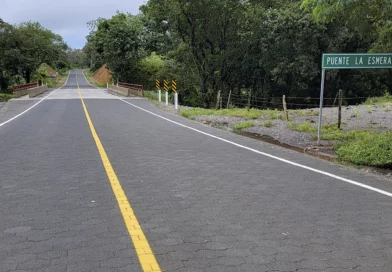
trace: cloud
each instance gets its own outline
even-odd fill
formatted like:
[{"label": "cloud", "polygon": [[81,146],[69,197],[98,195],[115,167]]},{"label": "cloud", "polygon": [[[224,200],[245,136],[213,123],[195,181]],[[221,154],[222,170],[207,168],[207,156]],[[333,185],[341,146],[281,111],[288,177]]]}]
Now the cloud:
[{"label": "cloud", "polygon": [[137,14],[140,6],[146,2],[146,0],[104,0],[64,0],[60,1],[56,0],[1,0],[0,16],[4,21],[13,24],[18,24],[27,21],[38,21],[45,27],[62,36],[67,43],[73,48],[82,48],[86,42],[85,38],[88,34],[89,30],[87,26],[87,22],[98,19],[100,17],[105,18],[109,18],[114,15],[117,11],[128,12],[133,14]]}]

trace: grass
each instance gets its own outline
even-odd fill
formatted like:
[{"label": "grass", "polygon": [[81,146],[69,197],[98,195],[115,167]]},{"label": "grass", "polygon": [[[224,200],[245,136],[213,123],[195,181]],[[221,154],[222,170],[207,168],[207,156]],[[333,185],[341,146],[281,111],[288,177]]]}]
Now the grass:
[{"label": "grass", "polygon": [[292,114],[292,115],[301,116],[317,116],[319,115],[319,111],[313,110],[289,110],[289,115]]},{"label": "grass", "polygon": [[305,132],[313,132],[317,131],[317,128],[311,125],[312,124],[308,121],[305,121],[307,122],[290,124],[289,123],[288,128],[294,131]]},{"label": "grass", "polygon": [[359,109],[355,108],[354,109],[354,113],[353,117],[357,117],[356,118],[360,116],[361,113]]},{"label": "grass", "polygon": [[378,97],[369,98],[362,104],[371,105],[375,105],[388,104],[392,104],[392,95],[387,92],[386,92],[384,96]]},{"label": "grass", "polygon": [[48,88],[53,88],[60,87],[64,85],[68,77],[68,72],[66,73],[59,73],[56,78],[48,78],[47,80]]},{"label": "grass", "polygon": [[246,121],[244,122],[238,123],[234,123],[233,126],[235,129],[243,129],[255,126],[256,125],[252,122],[250,121]]},{"label": "grass", "polygon": [[268,128],[275,126],[275,125],[272,121],[268,120],[264,122],[264,124],[263,122],[261,126]]},{"label": "grass", "polygon": [[360,165],[363,165],[392,168],[392,132],[382,132],[360,131],[352,131],[347,133],[343,133],[345,140],[338,144],[337,145],[336,152],[339,160]]},{"label": "grass", "polygon": [[262,117],[266,117],[272,120],[285,118],[282,112],[277,110],[262,110],[251,108],[253,109],[238,109],[240,108],[218,110],[212,109],[193,108],[188,110],[181,110],[181,116],[191,119],[194,119],[195,116],[204,115],[211,115],[222,116],[237,117],[252,120],[258,119]]},{"label": "grass", "polygon": [[11,99],[12,99],[13,95],[12,97],[12,94],[10,94],[0,93],[0,102],[6,102]]}]

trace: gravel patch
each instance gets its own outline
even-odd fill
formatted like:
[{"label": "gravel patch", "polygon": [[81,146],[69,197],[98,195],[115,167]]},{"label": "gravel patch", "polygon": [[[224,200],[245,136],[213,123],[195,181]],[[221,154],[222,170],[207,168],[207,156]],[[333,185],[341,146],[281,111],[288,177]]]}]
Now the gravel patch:
[{"label": "gravel patch", "polygon": [[[263,136],[267,136],[283,144],[301,148],[308,148],[316,145],[315,133],[293,131],[287,127],[289,123],[296,124],[306,122],[310,122],[316,129],[318,121],[318,116],[306,116],[296,115],[291,111],[290,116],[291,121],[289,122],[280,119],[272,120],[266,117],[255,120],[250,120],[243,118],[223,116],[205,115],[195,116],[196,121],[216,127],[221,128],[226,128],[232,132],[235,123],[240,123],[246,121],[252,121],[254,126],[241,130],[246,132]],[[365,105],[342,107],[342,127],[343,131],[361,130],[387,131],[392,129],[392,104],[388,105],[369,106]],[[323,108],[323,124],[331,124],[337,122],[338,114],[338,108]],[[172,113],[178,114],[173,105],[166,106],[165,103],[154,103],[160,108]],[[329,141],[321,141],[321,145],[326,147],[319,150],[323,152],[333,154],[330,147],[334,143]],[[271,121],[274,125],[271,127],[262,126],[267,121]],[[310,112],[318,113],[318,109],[309,109]],[[182,105],[181,110],[191,109],[191,107],[183,107]]]}]

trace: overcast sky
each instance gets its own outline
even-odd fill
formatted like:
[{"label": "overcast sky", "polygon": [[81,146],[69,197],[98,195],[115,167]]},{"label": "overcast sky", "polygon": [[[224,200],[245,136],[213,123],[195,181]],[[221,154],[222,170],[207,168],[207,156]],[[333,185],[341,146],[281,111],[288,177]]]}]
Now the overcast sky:
[{"label": "overcast sky", "polygon": [[127,12],[134,14],[139,13],[139,6],[145,3],[147,0],[68,0],[0,0],[0,18],[11,24],[16,24],[27,21],[38,21],[45,27],[62,36],[71,48],[82,48],[86,42],[85,38],[89,31],[87,26],[87,22],[94,20],[100,17],[105,18],[109,18],[118,11]]}]

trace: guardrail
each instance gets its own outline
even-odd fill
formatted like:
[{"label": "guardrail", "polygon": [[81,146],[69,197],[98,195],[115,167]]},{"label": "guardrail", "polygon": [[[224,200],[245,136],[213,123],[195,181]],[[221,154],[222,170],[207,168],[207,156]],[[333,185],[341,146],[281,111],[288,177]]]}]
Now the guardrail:
[{"label": "guardrail", "polygon": [[13,92],[20,91],[33,88],[39,87],[39,83],[37,82],[32,83],[26,84],[14,86],[13,88]]},{"label": "guardrail", "polygon": [[144,86],[142,85],[132,84],[128,83],[118,82],[118,87],[121,87],[129,89],[130,94],[137,96],[145,97],[144,96]]}]

